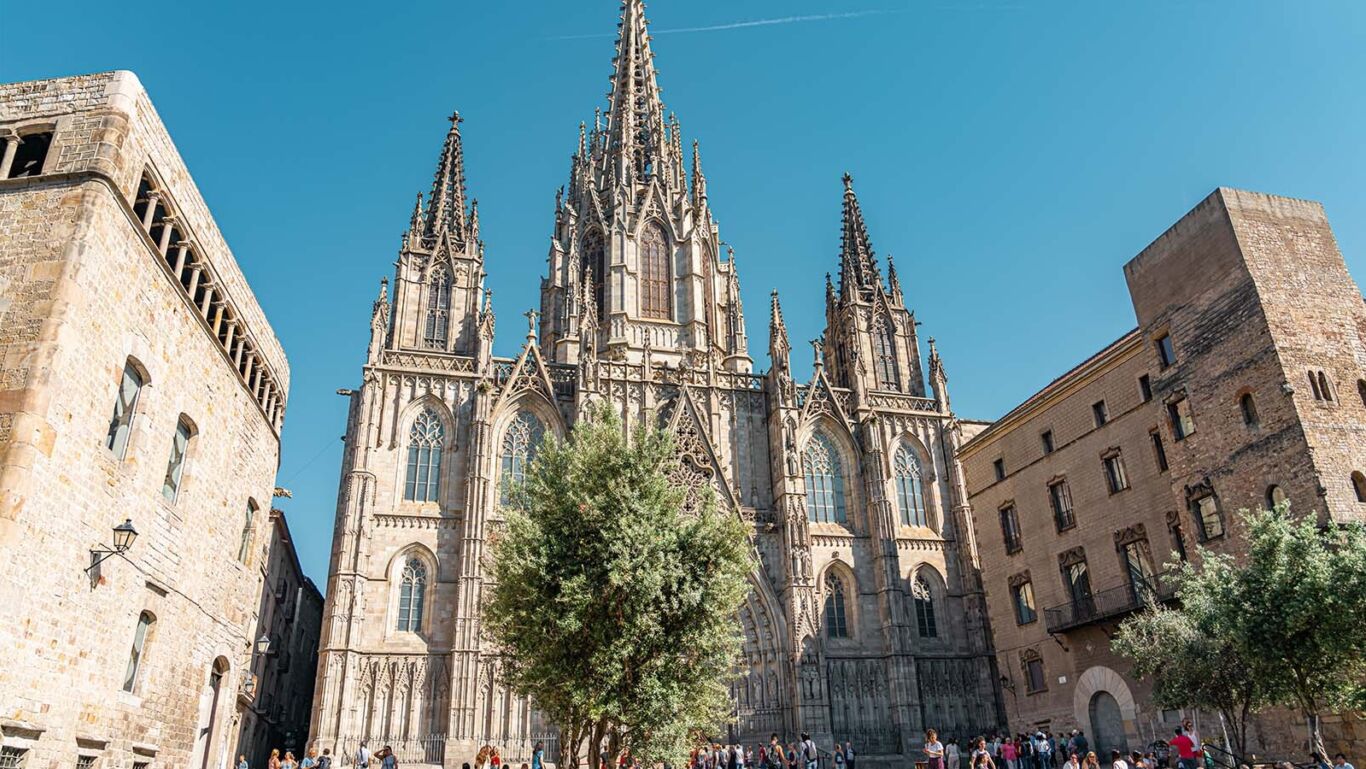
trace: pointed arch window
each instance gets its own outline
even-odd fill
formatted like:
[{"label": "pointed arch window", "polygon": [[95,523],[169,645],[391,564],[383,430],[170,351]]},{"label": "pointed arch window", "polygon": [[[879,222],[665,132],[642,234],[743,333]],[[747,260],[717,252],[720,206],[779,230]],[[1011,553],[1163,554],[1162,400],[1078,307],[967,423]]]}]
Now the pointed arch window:
[{"label": "pointed arch window", "polygon": [[826,597],[824,610],[827,638],[849,638],[848,632],[845,589],[842,580],[834,574],[829,574],[825,579]]},{"label": "pointed arch window", "polygon": [[923,638],[937,638],[937,627],[935,609],[932,592],[927,581],[923,575],[917,575],[912,583],[911,588],[919,636]]},{"label": "pointed arch window", "polygon": [[401,575],[397,627],[398,631],[411,632],[419,632],[422,628],[423,613],[428,576],[427,568],[424,562],[416,557],[409,557],[406,561]]},{"label": "pointed arch window", "polygon": [[404,499],[408,501],[431,502],[437,501],[440,489],[441,464],[444,439],[444,426],[439,416],[432,409],[428,408],[422,411],[414,421],[409,433]]},{"label": "pointed arch window", "polygon": [[163,497],[171,504],[175,503],[181,487],[183,473],[190,442],[194,433],[193,427],[186,416],[182,414],[178,421],[163,482]]},{"label": "pointed arch window", "polygon": [[918,455],[909,446],[902,444],[894,456],[894,475],[902,526],[928,526],[923,480],[923,471]]},{"label": "pointed arch window", "polygon": [[509,504],[511,489],[524,481],[527,467],[534,458],[544,437],[545,429],[543,422],[530,412],[522,411],[517,414],[509,425],[504,435],[500,451],[500,505]]},{"label": "pointed arch window", "polygon": [[428,284],[428,293],[424,331],[424,342],[427,347],[442,349],[448,346],[452,287],[453,283],[451,273],[445,264],[438,264],[433,268]]},{"label": "pointed arch window", "polygon": [[125,364],[106,438],[106,447],[119,459],[123,459],[127,448],[139,396],[146,380],[131,358]]},{"label": "pointed arch window", "polygon": [[847,519],[845,505],[844,480],[839,456],[829,438],[825,434],[817,433],[809,441],[804,455],[806,502],[809,520],[813,522],[826,522],[845,523]]},{"label": "pointed arch window", "polygon": [[607,278],[606,246],[602,233],[597,230],[592,230],[584,236],[582,245],[584,277],[591,275],[593,282],[593,288],[599,321],[604,320],[607,315],[606,297],[604,288]]},{"label": "pointed arch window", "polygon": [[241,533],[239,544],[238,561],[247,565],[249,556],[253,532],[253,524],[256,511],[256,505],[254,501],[249,500],[246,507],[243,522],[243,527]]},{"label": "pointed arch window", "polygon": [[875,351],[875,369],[879,389],[890,390],[900,390],[899,375],[892,333],[885,318],[879,315],[875,320],[873,326],[873,340]]},{"label": "pointed arch window", "polygon": [[662,228],[657,224],[651,223],[646,228],[642,237],[640,252],[641,282],[641,315],[646,318],[671,319],[670,294],[670,265],[668,239]]},{"label": "pointed arch window", "polygon": [[145,644],[149,633],[154,623],[155,619],[151,613],[144,611],[139,616],[125,674],[123,690],[130,693],[134,690],[143,659]]}]

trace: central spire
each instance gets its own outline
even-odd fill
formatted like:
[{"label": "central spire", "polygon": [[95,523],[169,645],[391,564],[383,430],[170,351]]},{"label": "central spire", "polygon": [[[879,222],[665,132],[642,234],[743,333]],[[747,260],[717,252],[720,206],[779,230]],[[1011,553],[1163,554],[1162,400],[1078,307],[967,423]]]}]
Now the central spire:
[{"label": "central spire", "polygon": [[642,0],[623,0],[611,87],[608,96],[606,171],[619,183],[644,182],[664,168],[669,150],[663,103],[661,99]]},{"label": "central spire", "polygon": [[853,177],[846,172],[842,179],[844,187],[842,225],[840,281],[842,292],[872,287],[880,284],[881,278],[876,266],[874,255],[857,197],[853,189]]},{"label": "central spire", "polygon": [[450,126],[436,171],[425,217],[423,233],[424,240],[431,241],[444,231],[456,241],[464,243],[466,233],[466,218],[465,183],[463,167],[463,150],[459,127],[462,119],[456,111],[450,117]]}]

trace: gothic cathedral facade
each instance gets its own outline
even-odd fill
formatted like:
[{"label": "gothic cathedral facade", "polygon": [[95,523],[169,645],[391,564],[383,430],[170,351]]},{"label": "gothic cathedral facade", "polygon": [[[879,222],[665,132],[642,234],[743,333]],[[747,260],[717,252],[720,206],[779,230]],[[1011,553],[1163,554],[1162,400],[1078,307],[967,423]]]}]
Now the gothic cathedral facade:
[{"label": "gothic cathedral facade", "polygon": [[392,291],[384,281],[374,306],[362,386],[351,395],[322,635],[313,731],[318,746],[348,752],[362,739],[393,746],[411,762],[460,766],[481,743],[501,746],[506,761],[525,754],[534,740],[554,737],[532,705],[505,690],[479,630],[487,536],[500,525],[499,488],[519,475],[546,435],[563,436],[588,402],[607,401],[630,423],[653,418],[676,433],[690,484],[712,484],[723,506],[750,523],[760,566],[738,621],[745,635],[744,657],[733,685],[735,723],[719,738],[749,744],[806,730],[825,748],[835,739],[852,741],[863,759],[897,761],[916,755],[926,727],[963,738],[1000,723],[1000,701],[958,447],[967,428],[951,412],[945,370],[931,339],[924,368],[914,313],[907,308],[895,268],[877,264],[850,177],[845,176],[838,279],[825,278],[826,329],[814,346],[814,375],[802,384],[791,376],[792,347],[775,292],[770,309],[768,372],[753,373],[734,254],[723,255],[696,142],[687,166],[678,122],[662,105],[641,1],[624,0],[608,108],[580,130],[567,187],[559,191],[540,313],[530,313],[526,341],[515,359],[493,356],[494,317],[476,205],[466,200],[459,116],[452,117],[429,198],[419,199],[400,249]]}]

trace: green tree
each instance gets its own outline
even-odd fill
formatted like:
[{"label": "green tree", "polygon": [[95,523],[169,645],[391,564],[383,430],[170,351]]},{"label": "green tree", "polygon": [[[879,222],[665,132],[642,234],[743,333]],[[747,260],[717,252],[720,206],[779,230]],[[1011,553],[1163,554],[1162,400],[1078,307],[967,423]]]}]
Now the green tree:
[{"label": "green tree", "polygon": [[501,655],[501,679],[515,691],[530,698],[561,730],[559,766],[575,767],[585,746],[590,767],[598,769],[598,746],[604,742],[613,755],[625,748],[646,761],[670,760],[679,765],[693,735],[718,728],[729,715],[728,683],[734,672],[740,643],[734,618],[746,594],[754,561],[745,525],[735,516],[719,510],[711,487],[701,492],[694,510],[684,511],[686,490],[669,479],[679,462],[669,433],[643,425],[627,436],[620,420],[607,406],[598,406],[577,423],[566,441],[543,445],[502,511],[508,525],[492,547],[484,630]]},{"label": "green tree", "polygon": [[1154,677],[1155,697],[1171,706],[1213,708],[1224,714],[1240,753],[1246,752],[1246,715],[1268,704],[1299,710],[1309,725],[1311,750],[1324,754],[1320,722],[1322,712],[1359,708],[1366,702],[1362,682],[1366,680],[1366,565],[1366,532],[1359,524],[1320,526],[1314,516],[1293,517],[1284,505],[1275,510],[1240,513],[1244,543],[1237,557],[1200,548],[1198,569],[1185,564],[1179,572],[1178,609],[1155,609],[1127,620],[1121,628],[1116,646],[1134,661],[1137,675]]}]

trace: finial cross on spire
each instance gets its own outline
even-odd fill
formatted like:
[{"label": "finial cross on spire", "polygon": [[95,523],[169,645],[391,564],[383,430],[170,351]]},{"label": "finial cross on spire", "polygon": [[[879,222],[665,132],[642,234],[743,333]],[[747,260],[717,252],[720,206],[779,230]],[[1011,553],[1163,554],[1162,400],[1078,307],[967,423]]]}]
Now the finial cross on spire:
[{"label": "finial cross on spire", "polygon": [[853,178],[851,174],[847,172],[845,172],[842,177],[843,184],[846,191],[852,191]]},{"label": "finial cross on spire", "polygon": [[459,124],[463,119],[458,111],[453,111],[448,119],[452,124],[454,126]]}]

